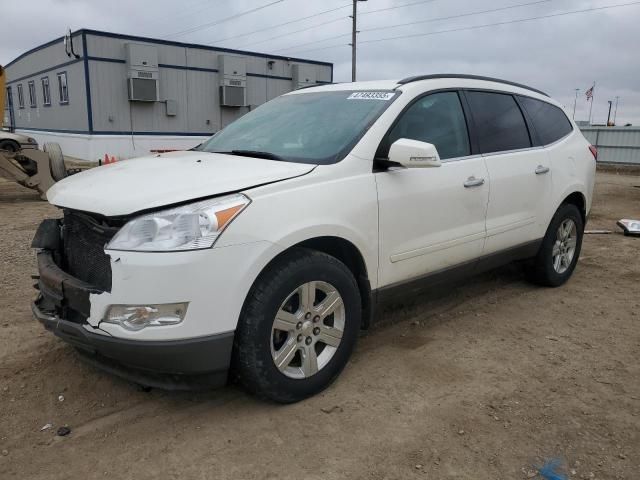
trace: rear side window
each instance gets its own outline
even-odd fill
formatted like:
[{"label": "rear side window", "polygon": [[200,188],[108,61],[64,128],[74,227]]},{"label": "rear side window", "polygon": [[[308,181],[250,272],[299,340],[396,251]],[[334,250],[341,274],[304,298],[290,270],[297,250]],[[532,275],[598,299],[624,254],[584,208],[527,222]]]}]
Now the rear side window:
[{"label": "rear side window", "polygon": [[572,125],[563,111],[558,107],[542,101],[527,97],[519,97],[519,99],[530,118],[538,138],[542,145],[547,145],[556,141],[570,133],[573,129]]},{"label": "rear side window", "polygon": [[515,99],[509,94],[487,92],[471,91],[466,93],[469,102],[477,132],[479,145],[481,153],[489,153],[527,148],[531,146],[530,136],[522,113]]},{"label": "rear side window", "polygon": [[416,140],[433,144],[436,148],[441,159],[446,159],[466,156],[470,154],[469,140],[466,123],[460,100],[456,92],[441,92],[428,95],[416,101],[404,112],[382,143],[376,156],[380,158],[386,158],[392,143],[401,138]]}]

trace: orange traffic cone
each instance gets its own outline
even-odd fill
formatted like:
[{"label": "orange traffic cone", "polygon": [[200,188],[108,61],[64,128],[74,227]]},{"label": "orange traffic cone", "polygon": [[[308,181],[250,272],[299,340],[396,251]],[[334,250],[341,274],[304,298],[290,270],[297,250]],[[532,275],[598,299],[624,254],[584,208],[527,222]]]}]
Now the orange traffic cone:
[{"label": "orange traffic cone", "polygon": [[103,165],[109,164],[110,162],[110,160],[108,154],[105,153],[104,158]]}]

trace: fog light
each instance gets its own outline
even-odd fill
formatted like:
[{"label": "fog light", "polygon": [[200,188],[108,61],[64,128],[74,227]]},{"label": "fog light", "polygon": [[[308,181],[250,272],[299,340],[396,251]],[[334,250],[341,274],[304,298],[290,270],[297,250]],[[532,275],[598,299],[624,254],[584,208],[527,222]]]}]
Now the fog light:
[{"label": "fog light", "polygon": [[142,305],[111,305],[103,321],[107,323],[117,324],[128,330],[137,331],[147,327],[175,325],[182,322],[186,314],[188,303],[183,303],[160,304]]}]

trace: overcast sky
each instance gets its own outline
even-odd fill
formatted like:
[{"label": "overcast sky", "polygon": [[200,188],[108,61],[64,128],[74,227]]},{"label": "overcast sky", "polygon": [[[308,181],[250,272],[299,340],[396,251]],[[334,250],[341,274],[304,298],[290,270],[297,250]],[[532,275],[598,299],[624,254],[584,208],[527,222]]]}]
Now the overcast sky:
[{"label": "overcast sky", "polygon": [[[423,73],[465,73],[492,76],[525,83],[543,90],[564,104],[572,114],[576,87],[580,89],[577,103],[576,120],[587,119],[589,110],[584,91],[596,82],[593,122],[606,122],[608,101],[620,97],[616,124],[640,124],[640,1],[628,6],[464,30],[459,29],[606,6],[635,3],[631,0],[547,0],[533,4],[533,0],[369,0],[359,4],[358,80],[388,79]],[[335,64],[335,81],[350,81],[350,0],[279,0],[134,0],[1,0],[3,23],[0,33],[0,64],[6,64],[22,52],[64,34],[66,28],[88,28],[329,61]],[[269,4],[274,4],[245,15],[195,30],[199,27]],[[292,21],[331,9],[337,10],[300,21]],[[413,37],[372,42],[368,41],[408,35]],[[486,13],[475,13],[517,5],[522,6]],[[431,20],[407,26],[394,25]],[[433,34],[444,30],[460,30],[452,32]],[[266,28],[291,21],[278,28]]]}]

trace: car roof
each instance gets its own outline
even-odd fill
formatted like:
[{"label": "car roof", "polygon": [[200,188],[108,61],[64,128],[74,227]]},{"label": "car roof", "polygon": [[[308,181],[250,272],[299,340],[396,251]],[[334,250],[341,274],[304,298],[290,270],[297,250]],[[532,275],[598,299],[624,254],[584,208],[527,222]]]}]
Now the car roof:
[{"label": "car roof", "polygon": [[416,84],[428,88],[477,88],[490,89],[533,96],[539,98],[543,96],[545,101],[550,101],[548,94],[529,86],[507,80],[482,76],[462,74],[430,74],[408,77],[397,80],[386,80],[351,82],[304,87],[287,94],[308,93],[314,92],[354,90],[358,91],[377,90],[404,90],[405,86]]}]

